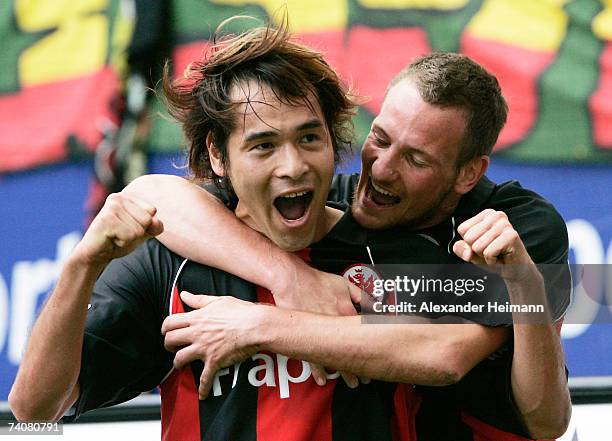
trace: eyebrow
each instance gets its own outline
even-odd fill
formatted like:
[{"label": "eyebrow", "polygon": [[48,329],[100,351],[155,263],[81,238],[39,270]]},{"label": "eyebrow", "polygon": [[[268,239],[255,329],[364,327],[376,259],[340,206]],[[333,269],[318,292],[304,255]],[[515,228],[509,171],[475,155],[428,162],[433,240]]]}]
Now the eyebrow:
[{"label": "eyebrow", "polygon": [[[273,137],[278,136],[278,131],[267,130],[269,131],[264,131],[254,132],[250,134],[246,137],[244,141],[248,143],[259,140]],[[315,118],[297,126],[295,129],[297,131],[301,131],[324,127],[320,120]]]},{"label": "eyebrow", "polygon": [[255,132],[250,134],[245,138],[245,142],[250,142],[258,140],[272,137],[278,134],[274,131],[261,131],[259,132]]}]

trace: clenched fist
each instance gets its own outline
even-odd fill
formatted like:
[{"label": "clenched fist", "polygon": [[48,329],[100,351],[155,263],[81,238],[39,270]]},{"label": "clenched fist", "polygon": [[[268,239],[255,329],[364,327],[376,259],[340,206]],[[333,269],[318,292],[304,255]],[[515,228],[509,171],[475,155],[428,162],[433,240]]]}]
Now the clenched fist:
[{"label": "clenched fist", "polygon": [[156,208],[144,201],[133,196],[119,193],[109,195],[103,207],[93,221],[75,250],[76,255],[85,263],[97,265],[105,265],[113,259],[127,255],[145,240],[158,235],[163,231],[163,223],[155,216]]},{"label": "clenched fist", "polygon": [[534,265],[518,233],[513,227],[504,212],[486,209],[480,213],[462,223],[457,229],[462,239],[456,242],[453,247],[453,252],[465,261],[486,266],[492,271],[497,273],[506,280],[518,280],[522,278],[532,269]]}]

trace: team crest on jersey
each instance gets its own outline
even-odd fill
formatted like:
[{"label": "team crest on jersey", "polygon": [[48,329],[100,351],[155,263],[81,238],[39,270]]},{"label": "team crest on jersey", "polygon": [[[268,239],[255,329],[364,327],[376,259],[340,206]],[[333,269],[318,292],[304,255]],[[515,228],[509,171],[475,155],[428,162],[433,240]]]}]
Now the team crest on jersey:
[{"label": "team crest on jersey", "polygon": [[363,264],[354,264],[345,269],[342,274],[343,277],[358,287],[370,296],[375,296],[375,281],[382,279],[381,275],[373,268],[371,266]]}]

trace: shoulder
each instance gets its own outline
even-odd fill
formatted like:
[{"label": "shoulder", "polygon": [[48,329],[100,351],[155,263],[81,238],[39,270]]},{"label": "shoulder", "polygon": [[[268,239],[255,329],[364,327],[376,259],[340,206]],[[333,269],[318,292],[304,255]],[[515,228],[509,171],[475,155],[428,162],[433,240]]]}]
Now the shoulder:
[{"label": "shoulder", "polygon": [[174,272],[183,259],[168,249],[156,239],[150,239],[142,244],[131,253],[121,258],[113,260],[109,265],[103,274],[117,272],[130,272],[134,277],[138,278],[163,272],[170,273]]},{"label": "shoulder", "polygon": [[230,295],[239,299],[249,301],[257,301],[257,291],[256,286],[249,282],[234,275],[216,268],[186,260],[177,273],[174,291],[178,292],[183,291],[187,291],[194,294],[219,295]]},{"label": "shoulder", "polygon": [[518,181],[510,181],[497,186],[489,202],[491,208],[505,212],[511,223],[523,240],[527,249],[536,263],[563,263],[567,261],[569,243],[566,224],[561,215],[550,202],[536,192],[523,188]]}]

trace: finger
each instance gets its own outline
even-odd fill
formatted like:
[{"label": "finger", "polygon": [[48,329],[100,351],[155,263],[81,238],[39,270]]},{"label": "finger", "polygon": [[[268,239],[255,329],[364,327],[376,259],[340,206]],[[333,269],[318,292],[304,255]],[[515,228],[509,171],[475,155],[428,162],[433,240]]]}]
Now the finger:
[{"label": "finger", "polygon": [[214,377],[218,369],[216,367],[213,363],[206,362],[200,378],[200,382],[198,390],[199,399],[202,400],[206,399],[209,393],[214,380]]},{"label": "finger", "polygon": [[155,237],[163,232],[163,223],[155,215],[157,211],[155,207],[140,199],[136,198],[126,198],[124,205],[128,214],[134,218],[138,224],[142,226],[145,231],[145,234],[151,237]]},{"label": "finger", "polygon": [[193,344],[183,348],[176,352],[173,363],[174,369],[181,369],[185,366],[194,361],[202,359],[201,358],[198,353],[197,347]]},{"label": "finger", "polygon": [[176,313],[169,316],[163,321],[161,329],[162,334],[166,334],[168,332],[176,329],[185,328],[189,327],[191,323],[191,318],[190,313]]},{"label": "finger", "polygon": [[501,235],[508,226],[508,225],[502,222],[496,222],[486,231],[471,245],[472,251],[481,256],[482,256],[485,249],[496,239]]},{"label": "finger", "polygon": [[473,256],[472,248],[464,241],[460,240],[453,244],[453,252],[459,257],[466,262],[470,262]]},{"label": "finger", "polygon": [[321,366],[316,364],[311,363],[310,365],[311,369],[311,374],[316,383],[320,386],[324,386],[325,385],[327,381],[327,377],[325,369]]},{"label": "finger", "polygon": [[492,227],[498,220],[497,216],[493,213],[483,219],[479,222],[473,225],[462,234],[462,238],[470,245],[472,245],[484,234],[492,228]]},{"label": "finger", "polygon": [[119,207],[113,212],[118,221],[113,227],[111,231],[111,237],[114,243],[119,247],[124,247],[139,239],[144,239],[146,236],[146,230],[138,221],[131,216],[129,212],[122,207]]},{"label": "finger", "polygon": [[493,264],[498,263],[498,261],[502,256],[512,254],[514,251],[513,244],[518,235],[515,230],[511,229],[510,230],[506,229],[503,233],[490,244],[483,252],[483,256],[487,264]]},{"label": "finger", "polygon": [[185,304],[195,309],[199,309],[207,306],[213,302],[220,299],[218,296],[212,296],[200,294],[201,295],[195,295],[187,291],[182,291],[180,294],[181,298]]},{"label": "finger", "polygon": [[353,303],[358,304],[361,302],[361,289],[349,282],[347,282],[346,285],[349,291],[350,298]]},{"label": "finger", "polygon": [[141,210],[145,211],[150,217],[154,217],[157,212],[156,207],[144,200],[135,196],[131,195],[132,194],[121,193],[124,199],[131,204],[138,206]]},{"label": "finger", "polygon": [[166,333],[164,339],[164,348],[170,352],[176,352],[180,347],[185,346],[192,343],[194,339],[193,336],[193,330],[189,327],[171,330]]},{"label": "finger", "polygon": [[146,230],[146,234],[152,237],[154,237],[162,233],[163,233],[164,229],[163,223],[156,217],[154,217],[151,222],[150,227]]},{"label": "finger", "polygon": [[358,387],[359,383],[357,376],[353,374],[345,372],[340,372],[341,375],[348,387],[352,389]]},{"label": "finger", "polygon": [[129,198],[125,198],[123,205],[127,213],[138,223],[146,230],[149,226],[156,212],[155,208],[143,202]]},{"label": "finger", "polygon": [[461,258],[465,261],[477,265],[485,265],[485,259],[473,252],[470,246],[464,241],[457,241],[453,246],[453,251],[457,256]]},{"label": "finger", "polygon": [[489,209],[485,209],[479,213],[475,216],[467,220],[460,224],[457,228],[457,232],[463,237],[464,233],[468,230],[473,226],[480,222],[484,219],[491,214],[495,212],[495,210]]},{"label": "finger", "polygon": [[371,379],[367,377],[358,376],[359,380],[362,384],[369,384],[371,381]]}]

